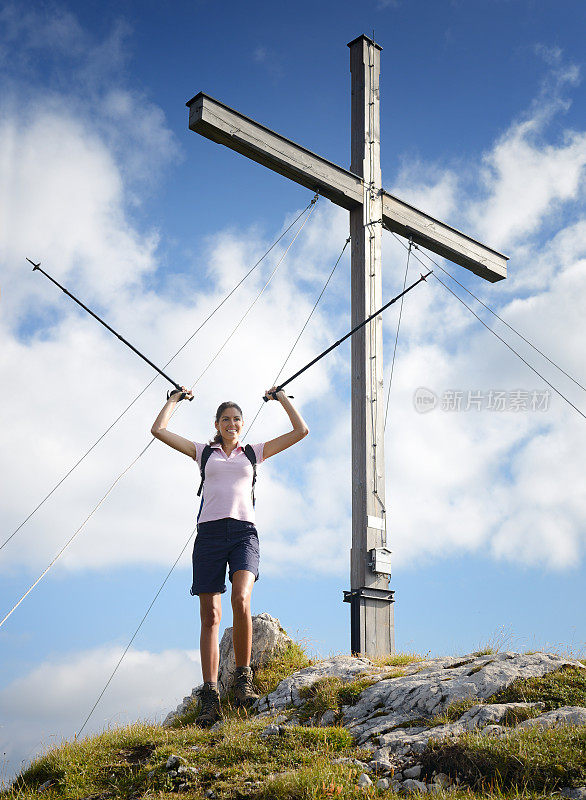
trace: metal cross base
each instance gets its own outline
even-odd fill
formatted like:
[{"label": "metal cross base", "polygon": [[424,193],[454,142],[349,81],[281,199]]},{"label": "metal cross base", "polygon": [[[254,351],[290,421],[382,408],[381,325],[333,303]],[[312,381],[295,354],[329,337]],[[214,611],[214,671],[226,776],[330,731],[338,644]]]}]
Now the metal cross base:
[{"label": "metal cross base", "polygon": [[343,601],[351,604],[351,651],[353,655],[357,655],[365,651],[361,644],[360,628],[361,616],[361,609],[364,601],[373,601],[378,604],[385,604],[389,605],[394,603],[394,590],[386,590],[367,587],[360,587],[360,588],[348,591],[344,590],[344,596]]}]

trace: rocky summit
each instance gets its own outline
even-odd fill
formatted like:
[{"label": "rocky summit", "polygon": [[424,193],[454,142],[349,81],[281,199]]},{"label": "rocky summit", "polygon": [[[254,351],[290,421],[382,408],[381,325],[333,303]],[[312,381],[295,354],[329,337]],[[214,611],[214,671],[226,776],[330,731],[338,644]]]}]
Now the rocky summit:
[{"label": "rocky summit", "polygon": [[[571,705],[545,708],[545,702],[505,702],[497,696],[520,679],[535,679],[572,668],[586,676],[586,667],[579,661],[544,652],[526,653],[501,652],[466,656],[417,659],[403,665],[378,666],[367,658],[341,655],[321,660],[284,678],[274,690],[257,700],[253,713],[267,719],[263,737],[279,736],[287,727],[301,724],[320,727],[336,725],[345,727],[363,752],[370,753],[370,758],[363,761],[350,760],[361,770],[358,786],[368,787],[375,782],[378,789],[388,788],[407,793],[435,791],[459,781],[455,775],[449,777],[437,768],[425,779],[425,767],[420,761],[432,740],[456,741],[463,734],[474,730],[484,736],[500,737],[517,728],[572,726],[586,726],[586,705]],[[264,613],[254,620],[253,630],[262,632],[263,641],[271,655],[291,641],[282,630],[278,621]],[[227,668],[231,631],[223,638],[224,665],[221,669],[223,689],[229,685],[231,669]],[[312,703],[312,699],[328,681],[335,694],[329,693],[330,705]],[[164,722],[169,724],[186,709],[198,692],[198,686]],[[269,656],[262,655],[259,638],[253,651],[253,664],[267,663]]]}]

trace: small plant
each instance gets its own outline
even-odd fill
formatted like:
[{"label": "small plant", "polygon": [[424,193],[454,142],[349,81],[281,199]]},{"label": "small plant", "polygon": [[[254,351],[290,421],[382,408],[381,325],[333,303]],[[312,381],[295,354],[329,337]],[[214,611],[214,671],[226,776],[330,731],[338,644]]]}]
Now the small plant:
[{"label": "small plant", "polygon": [[515,727],[520,723],[528,719],[536,717],[543,713],[541,709],[532,707],[525,707],[521,706],[519,707],[507,708],[503,716],[500,721],[501,725],[509,727]]},{"label": "small plant", "polygon": [[457,721],[467,711],[473,706],[479,704],[479,698],[469,697],[454,702],[447,706],[445,710],[440,714],[436,715],[427,723],[430,727],[442,725]]},{"label": "small plant", "polygon": [[308,657],[304,647],[296,642],[291,642],[285,647],[277,651],[269,663],[255,671],[255,684],[260,694],[265,695],[275,690],[280,682],[297,671],[312,665],[312,660]]},{"label": "small plant", "polygon": [[414,654],[400,653],[398,654],[388,655],[377,658],[370,658],[377,667],[395,666],[405,666],[409,664],[419,662],[424,660],[420,655]]},{"label": "small plant", "polygon": [[299,713],[300,719],[305,722],[315,715],[320,715],[329,710],[335,711],[338,720],[341,714],[341,706],[346,705],[355,705],[361,694],[365,689],[377,682],[376,680],[367,678],[358,678],[350,682],[345,682],[336,677],[326,677],[307,687],[303,687],[300,691],[300,697],[306,700]]},{"label": "small plant", "polygon": [[322,781],[322,792],[324,796],[329,797],[334,797],[341,794],[343,790],[343,786],[332,781],[328,784],[324,781]]}]

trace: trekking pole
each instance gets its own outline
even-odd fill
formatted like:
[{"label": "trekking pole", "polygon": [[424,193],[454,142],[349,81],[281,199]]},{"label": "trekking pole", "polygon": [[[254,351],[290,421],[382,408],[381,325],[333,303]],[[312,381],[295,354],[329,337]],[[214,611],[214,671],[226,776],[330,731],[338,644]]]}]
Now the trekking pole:
[{"label": "trekking pole", "polygon": [[[37,264],[27,257],[26,260],[33,265],[33,271],[38,270],[67,295],[125,344],[135,353],[175,387],[178,392],[183,393],[182,387],[152,362],[96,314],[73,295],[45,271],[40,267],[41,261]],[[169,392],[168,398],[173,394],[177,392]],[[187,399],[192,400],[193,396]]]},{"label": "trekking pole", "polygon": [[[422,275],[419,279],[367,318],[352,329],[340,339],[329,347],[305,366],[277,387],[272,394],[273,399],[276,399],[276,394],[280,391],[288,384],[312,366],[373,319],[398,300],[422,281],[424,281],[434,272],[430,270],[426,275]],[[263,397],[266,403],[269,398]]]}]

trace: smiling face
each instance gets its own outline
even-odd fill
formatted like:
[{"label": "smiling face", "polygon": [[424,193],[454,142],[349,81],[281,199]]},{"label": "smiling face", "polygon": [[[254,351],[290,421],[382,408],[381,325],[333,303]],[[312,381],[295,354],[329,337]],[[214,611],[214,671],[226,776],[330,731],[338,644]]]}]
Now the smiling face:
[{"label": "smiling face", "polygon": [[229,443],[234,443],[238,441],[240,436],[243,424],[242,414],[239,408],[233,406],[229,406],[222,410],[218,418],[215,422],[216,429],[221,435],[224,442]]}]

